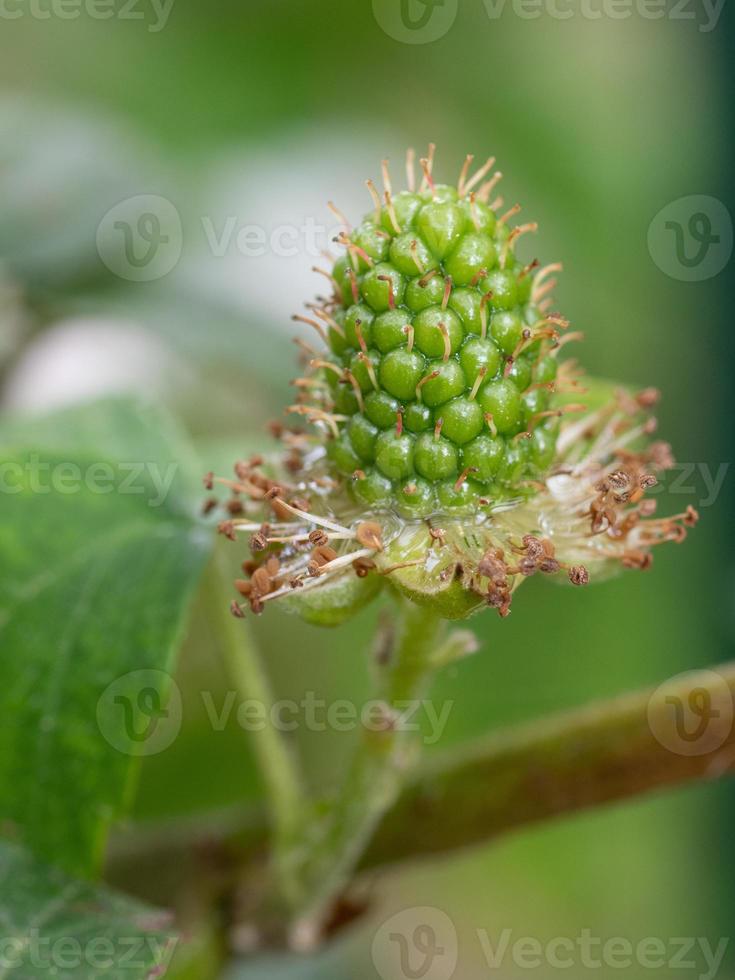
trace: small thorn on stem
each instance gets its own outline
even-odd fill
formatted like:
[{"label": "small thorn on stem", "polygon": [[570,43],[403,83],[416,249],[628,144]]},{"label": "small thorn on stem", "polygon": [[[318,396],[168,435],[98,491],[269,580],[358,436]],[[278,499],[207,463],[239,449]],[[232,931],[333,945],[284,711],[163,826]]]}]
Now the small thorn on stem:
[{"label": "small thorn on stem", "polygon": [[416,392],[416,399],[421,402],[421,387],[429,381],[439,376],[439,370],[435,370],[423,377],[418,383],[415,390]]},{"label": "small thorn on stem", "polygon": [[454,490],[458,492],[462,485],[467,479],[470,474],[478,472],[478,470],[476,467],[468,466],[462,472],[456,481],[454,485]]},{"label": "small thorn on stem", "polygon": [[441,307],[442,311],[446,311],[449,300],[451,295],[453,282],[451,276],[447,276],[445,280],[445,285]]},{"label": "small thorn on stem", "polygon": [[481,186],[478,192],[478,198],[482,203],[487,204],[489,200],[489,197],[497,183],[502,179],[502,172],[497,171],[490,179]]},{"label": "small thorn on stem", "polygon": [[481,334],[481,339],[485,339],[487,335],[487,328],[488,324],[487,319],[487,306],[493,296],[493,291],[489,291],[483,295],[480,304]]},{"label": "small thorn on stem", "polygon": [[352,226],[344,214],[332,201],[328,201],[327,206],[329,209],[335,216],[345,227],[349,232]]},{"label": "small thorn on stem", "polygon": [[503,214],[497,221],[497,225],[502,225],[506,223],[510,218],[517,214],[521,211],[521,205],[518,203],[516,203]]},{"label": "small thorn on stem", "polygon": [[373,201],[375,208],[375,220],[377,224],[380,220],[382,208],[379,194],[375,185],[372,179],[367,179],[365,183]]},{"label": "small thorn on stem", "polygon": [[412,148],[408,148],[406,155],[406,169],[407,185],[408,189],[411,193],[415,192],[415,150]]},{"label": "small thorn on stem", "polygon": [[469,396],[469,400],[474,401],[481,386],[484,381],[487,374],[487,367],[483,366],[478,372]]},{"label": "small thorn on stem", "polygon": [[387,282],[389,297],[388,295],[389,308],[393,311],[396,307],[393,281],[390,275],[380,275],[376,277],[380,281]]},{"label": "small thorn on stem", "polygon": [[474,155],[468,154],[465,159],[464,163],[462,167],[458,181],[458,194],[460,198],[465,196],[465,183],[471,166],[474,159]]},{"label": "small thorn on stem", "polygon": [[494,157],[490,157],[486,162],[473,176],[466,184],[464,188],[465,194],[469,193],[477,184],[481,182],[496,162]]},{"label": "small thorn on stem", "polygon": [[411,243],[410,250],[413,260],[419,273],[423,275],[426,271],[425,265],[420,259],[418,252],[418,242],[414,239]]},{"label": "small thorn on stem", "polygon": [[431,190],[432,196],[435,195],[435,186],[432,175],[434,158],[436,147],[434,143],[430,143],[427,158],[421,158],[420,163],[424,176],[420,189],[422,191],[426,190],[427,188]]}]

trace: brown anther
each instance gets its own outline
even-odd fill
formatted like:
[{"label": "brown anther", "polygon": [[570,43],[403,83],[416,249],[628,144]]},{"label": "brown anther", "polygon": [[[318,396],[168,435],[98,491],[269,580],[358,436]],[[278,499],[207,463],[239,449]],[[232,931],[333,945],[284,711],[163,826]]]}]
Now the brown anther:
[{"label": "brown anther", "polygon": [[477,567],[478,574],[491,580],[497,586],[505,586],[507,578],[508,569],[504,561],[491,552],[487,552],[480,560]]},{"label": "brown anther", "polygon": [[649,474],[645,474],[640,477],[638,482],[640,489],[645,490],[649,489],[657,485],[659,480],[653,475]]},{"label": "brown anther", "polygon": [[376,567],[374,562],[369,559],[363,557],[353,561],[352,566],[358,578],[364,578]]},{"label": "brown anther", "polygon": [[236,534],[233,522],[229,520],[224,520],[219,523],[217,527],[217,531],[231,541],[236,541]]},{"label": "brown anther", "polygon": [[249,543],[250,549],[254,554],[265,550],[268,545],[268,540],[266,535],[261,531],[252,535]]},{"label": "brown anther", "polygon": [[577,586],[587,585],[589,582],[589,573],[585,566],[580,565],[576,566],[572,566],[568,572],[568,576],[571,583]]},{"label": "brown anther", "polygon": [[552,574],[558,571],[561,566],[559,562],[556,558],[546,557],[538,563],[538,567],[541,572],[548,574]]},{"label": "brown anther", "polygon": [[543,542],[542,540],[532,535],[526,534],[522,539],[523,548],[529,558],[540,559],[546,555]]},{"label": "brown anther", "polygon": [[230,607],[230,611],[232,615],[236,618],[242,619],[246,617],[240,605],[236,600],[232,600]]},{"label": "brown anther", "polygon": [[274,578],[278,575],[281,566],[278,557],[274,556],[269,557],[264,567],[269,575]]},{"label": "brown anther", "polygon": [[351,475],[352,482],[357,482],[366,478],[366,475],[363,469],[356,469]]},{"label": "brown anther", "polygon": [[338,557],[336,550],[328,545],[318,545],[312,552],[311,557],[312,561],[316,562],[320,567],[329,563]]},{"label": "brown anther", "polygon": [[382,535],[382,528],[376,522],[368,521],[358,525],[355,531],[355,535],[358,541],[363,547],[378,550],[382,550],[383,546]]},{"label": "brown anther", "polygon": [[531,557],[524,557],[519,561],[518,570],[525,576],[529,576],[535,573],[537,569],[537,564]]},{"label": "brown anther", "polygon": [[414,483],[409,483],[404,486],[402,491],[405,495],[410,496],[414,495],[417,491],[417,485]]},{"label": "brown anther", "polygon": [[284,520],[290,520],[293,516],[291,512],[284,503],[280,497],[274,497],[270,502],[270,507],[275,517]]},{"label": "brown anther", "polygon": [[624,567],[632,569],[643,570],[647,570],[651,567],[653,559],[651,553],[638,550],[625,552],[621,560]]},{"label": "brown anther", "polygon": [[688,505],[684,516],[682,519],[684,524],[688,526],[694,526],[698,523],[700,516],[697,510],[692,505]]},{"label": "brown anther", "polygon": [[309,541],[312,545],[317,546],[327,545],[329,542],[329,536],[323,528],[318,528],[311,531],[308,536]]},{"label": "brown anther", "polygon": [[203,484],[205,488],[210,491],[213,489],[214,483],[214,473],[211,471],[204,475],[203,480]]},{"label": "brown anther", "polygon": [[252,590],[252,585],[250,581],[243,579],[237,578],[234,583],[237,590],[241,595],[245,596],[249,596]]},{"label": "brown anther", "polygon": [[244,504],[239,498],[233,497],[227,501],[226,506],[225,504],[227,510],[230,515],[235,516],[242,514],[244,510]]},{"label": "brown anther", "polygon": [[251,582],[253,593],[258,596],[263,596],[268,594],[271,590],[272,584],[271,577],[265,567],[259,567],[254,572],[251,578]]},{"label": "brown anther", "polygon": [[218,499],[211,497],[206,499],[203,503],[201,507],[201,513],[205,516],[211,513],[218,505]]},{"label": "brown anther", "polygon": [[644,409],[650,408],[657,404],[660,399],[661,395],[660,391],[652,386],[643,390],[636,395],[636,400],[639,406]]},{"label": "brown anther", "polygon": [[262,614],[264,608],[264,604],[259,597],[252,595],[250,598],[250,607],[253,614],[258,615]]}]

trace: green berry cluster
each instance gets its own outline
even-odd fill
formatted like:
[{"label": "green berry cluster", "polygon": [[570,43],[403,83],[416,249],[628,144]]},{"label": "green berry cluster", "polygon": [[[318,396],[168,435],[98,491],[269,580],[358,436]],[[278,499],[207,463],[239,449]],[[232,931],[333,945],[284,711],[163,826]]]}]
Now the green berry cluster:
[{"label": "green berry cluster", "polygon": [[467,510],[511,496],[548,468],[554,457],[558,420],[548,411],[557,367],[546,319],[532,299],[533,266],[523,266],[512,253],[516,235],[483,199],[428,180],[420,190],[386,194],[386,202],[338,240],[347,249],[331,270],[337,296],[329,308],[328,340],[332,356],[319,370],[329,386],[333,436],[326,447],[332,466],[347,478],[357,502],[369,508],[390,507],[406,518],[421,518],[444,511]]}]

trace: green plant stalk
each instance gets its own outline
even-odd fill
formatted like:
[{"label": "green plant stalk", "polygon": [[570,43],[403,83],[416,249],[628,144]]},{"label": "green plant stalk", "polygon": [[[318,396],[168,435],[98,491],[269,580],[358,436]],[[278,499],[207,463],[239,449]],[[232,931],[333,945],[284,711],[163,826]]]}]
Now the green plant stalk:
[{"label": "green plant stalk", "polygon": [[294,913],[294,935],[306,938],[317,933],[331,902],[338,896],[350,879],[383,816],[394,804],[399,795],[418,748],[416,735],[401,726],[401,716],[407,705],[423,697],[436,667],[436,653],[442,619],[432,611],[400,599],[395,640],[377,659],[375,699],[383,703],[383,716],[376,719],[375,731],[364,730],[337,795],[326,803],[322,813],[316,815],[316,828],[305,826],[296,851],[298,890],[290,897]]},{"label": "green plant stalk", "polygon": [[[221,553],[216,552],[208,571],[206,584],[208,613],[230,682],[244,698],[263,704],[268,717],[273,698],[269,680],[263,668],[257,647],[247,624],[232,616],[222,598],[230,586],[231,576]],[[280,842],[288,840],[293,833],[304,805],[304,790],[294,755],[276,726],[266,725],[261,729],[252,733],[251,743],[267,793],[272,816],[275,853],[279,854]]]}]

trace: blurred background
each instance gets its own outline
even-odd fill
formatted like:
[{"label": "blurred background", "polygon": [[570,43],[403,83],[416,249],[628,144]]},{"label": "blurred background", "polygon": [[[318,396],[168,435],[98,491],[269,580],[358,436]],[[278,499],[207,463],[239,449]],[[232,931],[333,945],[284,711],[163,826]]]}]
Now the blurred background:
[{"label": "blurred background", "polygon": [[[7,415],[31,415],[110,393],[134,393],[166,404],[194,438],[205,470],[263,443],[265,422],[283,409],[296,353],[291,317],[321,286],[312,271],[335,226],[329,198],[354,219],[370,206],[363,182],[387,154],[399,171],[406,145],[438,144],[436,174],[453,183],[466,153],[498,156],[505,200],[541,224],[532,252],[545,261],[564,260],[556,304],[587,337],[576,352],[590,372],[662,389],[659,432],[686,466],[666,479],[659,506],[670,513],[697,506],[703,520],[683,549],[661,548],[651,574],[631,573],[589,590],[558,589],[532,579],[506,622],[488,614],[473,621],[482,652],[441,676],[437,695],[454,703],[443,745],[729,658],[733,639],[733,343],[726,283],[732,268],[732,11],[703,3],[512,3],[447,0],[420,27],[421,0],[401,11],[398,0],[236,2],[138,1],[126,16],[101,17],[91,1],[45,17],[23,0],[7,1],[0,16],[0,404]],[[582,928],[606,938],[730,937],[735,910],[735,794],[727,782],[683,789],[526,831],[485,849],[397,872],[380,882],[371,913],[316,961],[232,962],[225,976],[376,977],[370,946],[380,923],[402,908],[431,905],[447,913],[459,931],[461,980],[489,975],[476,930],[537,937],[578,936]],[[258,798],[260,790],[237,725],[213,732],[197,692],[224,686],[202,608],[191,619],[177,678],[189,708],[181,735],[170,748],[144,762],[135,821],[178,819]],[[368,643],[378,610],[370,609],[345,627],[323,633],[275,611],[256,623],[279,697],[365,698],[368,687],[360,646]],[[314,784],[327,782],[349,749],[349,736],[301,730],[296,736]],[[735,949],[731,949],[717,975],[735,979]],[[635,968],[595,970],[598,977],[640,975]],[[526,972],[506,962],[504,978]]]}]

